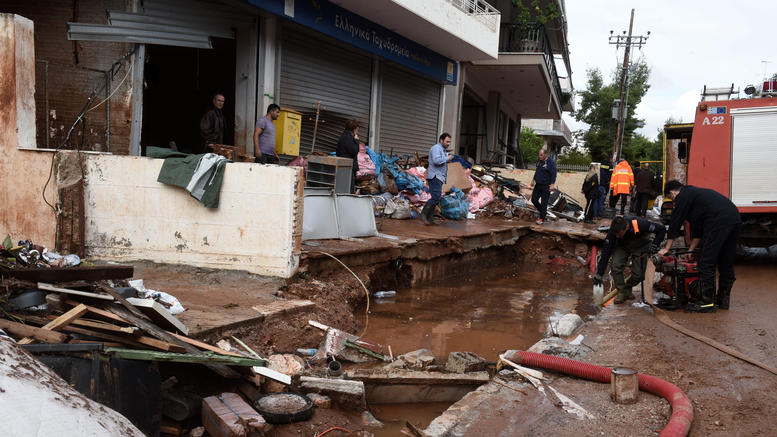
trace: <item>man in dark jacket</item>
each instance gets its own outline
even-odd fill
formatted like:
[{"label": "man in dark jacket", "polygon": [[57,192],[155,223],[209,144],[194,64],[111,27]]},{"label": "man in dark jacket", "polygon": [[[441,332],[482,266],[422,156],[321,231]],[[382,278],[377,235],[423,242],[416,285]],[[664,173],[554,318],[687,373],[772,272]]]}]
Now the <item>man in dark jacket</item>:
[{"label": "man in dark jacket", "polygon": [[354,191],[356,174],[359,169],[358,162],[358,156],[360,144],[358,134],[359,124],[358,120],[352,119],[346,121],[345,129],[341,135],[336,150],[336,156],[352,159],[351,193]]},{"label": "man in dark jacket", "polygon": [[635,175],[635,189],[637,193],[637,207],[636,212],[639,217],[645,217],[649,201],[654,197],[653,186],[654,177],[652,172],[650,171],[648,163],[643,163],[641,169],[638,174]]},{"label": "man in dark jacket", "polygon": [[224,120],[222,110],[225,103],[225,98],[223,94],[217,93],[212,97],[212,107],[201,117],[200,124],[200,131],[203,142],[206,149],[212,149],[212,144],[223,144]]},{"label": "man in dark jacket", "polygon": [[[686,186],[675,180],[666,183],[664,194],[674,201],[666,245],[658,254],[662,256],[670,250],[674,239],[682,235],[680,229],[686,221],[690,223],[691,242],[688,248],[691,252],[701,244],[701,255],[697,264],[700,276],[701,292],[701,299],[685,309],[691,312],[714,312],[716,303],[718,308],[729,309],[731,289],[735,280],[733,260],[742,224],[740,215],[735,205],[728,199],[715,190]],[[719,275],[719,286],[716,297],[715,287],[716,265]]]},{"label": "man in dark jacket", "polygon": [[538,159],[534,176],[529,186],[533,189],[531,201],[540,214],[536,224],[543,224],[547,213],[547,209],[550,193],[555,187],[556,176],[557,174],[555,162],[548,155],[546,149],[540,149],[538,153]]},{"label": "man in dark jacket", "polygon": [[606,198],[609,186],[612,169],[612,165],[609,161],[600,165],[599,182],[599,196],[596,200],[596,216],[601,217],[603,216],[603,210],[605,198]]},{"label": "man in dark jacket", "polygon": [[[634,298],[632,288],[644,280],[644,275],[648,253],[657,253],[666,231],[663,225],[652,222],[642,218],[617,216],[613,219],[604,243],[594,279],[595,284],[600,284],[611,254],[612,258],[611,274],[613,278],[613,282],[618,291],[615,303],[619,304]],[[630,276],[624,279],[624,270],[628,262],[629,256],[631,260]]]}]

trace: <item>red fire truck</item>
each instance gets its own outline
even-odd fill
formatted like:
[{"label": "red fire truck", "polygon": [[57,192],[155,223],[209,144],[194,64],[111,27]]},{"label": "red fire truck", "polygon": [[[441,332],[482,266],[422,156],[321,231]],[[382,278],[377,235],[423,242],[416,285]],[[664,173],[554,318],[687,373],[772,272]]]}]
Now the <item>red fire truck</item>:
[{"label": "red fire truck", "polygon": [[666,125],[664,131],[664,181],[676,179],[689,185],[713,189],[727,197],[738,207],[743,221],[740,243],[750,246],[769,246],[777,244],[777,97],[757,97],[741,99],[700,102],[696,108],[695,120],[693,124]]}]

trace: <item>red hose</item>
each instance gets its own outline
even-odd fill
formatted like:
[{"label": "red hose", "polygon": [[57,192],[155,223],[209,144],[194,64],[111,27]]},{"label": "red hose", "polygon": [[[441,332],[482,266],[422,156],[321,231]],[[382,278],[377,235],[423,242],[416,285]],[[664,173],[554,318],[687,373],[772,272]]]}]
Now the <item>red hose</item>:
[{"label": "red hose", "polygon": [[[692,404],[688,397],[675,385],[659,378],[639,373],[638,377],[639,389],[663,397],[669,402],[672,409],[672,416],[664,429],[658,437],[683,437],[688,434],[693,418],[693,409]],[[506,358],[518,364],[550,370],[603,383],[610,383],[612,369],[565,358],[523,351],[509,351],[505,354]]]}]

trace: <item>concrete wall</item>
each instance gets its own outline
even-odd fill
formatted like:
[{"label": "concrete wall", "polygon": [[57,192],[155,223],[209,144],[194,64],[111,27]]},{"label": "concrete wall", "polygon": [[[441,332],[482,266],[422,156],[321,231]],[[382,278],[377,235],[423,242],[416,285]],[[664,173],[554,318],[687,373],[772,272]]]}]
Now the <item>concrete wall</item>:
[{"label": "concrete wall", "polygon": [[[19,150],[20,147],[35,147],[35,99],[33,22],[17,15],[0,14],[0,108],[0,205],[0,239],[8,233],[15,242],[22,239],[28,239],[50,248],[54,247],[56,228],[56,217],[54,211],[43,200],[43,193],[53,157],[53,153]],[[55,179],[46,188],[45,196],[50,203],[55,204]]]},{"label": "concrete wall", "polygon": [[144,259],[158,262],[216,268],[243,270],[265,275],[288,277],[296,271],[301,241],[302,208],[297,199],[303,181],[299,168],[240,163],[227,164],[222,185],[219,208],[206,208],[182,188],[156,182],[163,160],[140,157],[97,155],[87,159],[86,214],[86,246],[89,256],[122,261]]}]

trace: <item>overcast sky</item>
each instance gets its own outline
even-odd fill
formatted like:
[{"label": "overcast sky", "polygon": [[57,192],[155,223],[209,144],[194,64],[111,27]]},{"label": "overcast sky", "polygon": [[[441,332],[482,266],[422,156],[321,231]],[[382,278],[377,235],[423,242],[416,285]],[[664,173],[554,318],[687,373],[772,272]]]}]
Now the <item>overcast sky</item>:
[{"label": "overcast sky", "polygon": [[[743,90],[746,85],[759,83],[764,75],[764,64],[760,61],[770,61],[766,69],[770,75],[777,71],[777,22],[769,24],[767,16],[774,13],[775,0],[673,0],[634,1],[630,0],[566,0],[569,48],[572,67],[572,81],[576,91],[584,90],[586,85],[586,69],[599,68],[608,83],[617,64],[615,46],[608,44],[609,31],[621,32],[628,29],[631,8],[635,8],[634,35],[644,35],[650,30],[650,37],[642,50],[632,51],[634,59],[643,58],[651,68],[650,88],[637,109],[637,117],[645,119],[646,126],[638,132],[652,139],[668,117],[692,123],[694,111],[704,84],[709,88],[729,86]],[[572,131],[588,127],[565,113],[564,118]],[[623,48],[616,53],[622,63]]]}]

